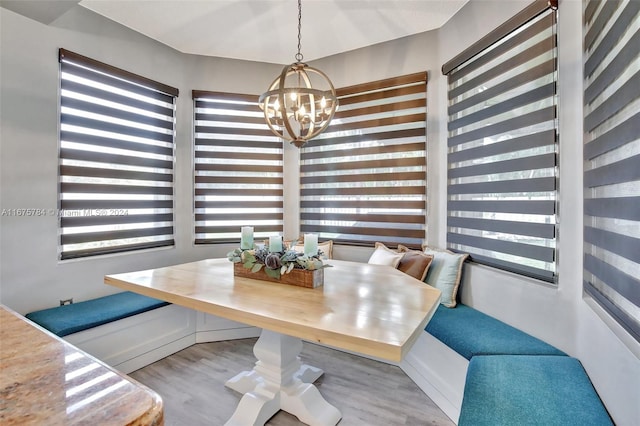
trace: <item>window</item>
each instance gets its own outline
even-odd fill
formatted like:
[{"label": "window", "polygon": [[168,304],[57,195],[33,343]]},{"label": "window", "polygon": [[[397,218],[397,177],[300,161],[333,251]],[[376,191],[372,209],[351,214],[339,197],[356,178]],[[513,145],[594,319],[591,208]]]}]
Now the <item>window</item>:
[{"label": "window", "polygon": [[258,96],[252,95],[199,91],[193,91],[195,118],[195,244],[224,243],[240,243],[240,228],[244,225],[254,226],[254,236],[260,238],[283,233],[283,141],[271,133],[265,122],[262,110],[258,107]]},{"label": "window", "polygon": [[353,244],[372,245],[376,241],[420,246],[425,240],[426,205],[426,93],[427,76],[425,72],[411,75],[344,88],[337,90],[340,106],[326,132],[308,143],[301,149],[301,231],[319,233],[320,238]]},{"label": "window", "polygon": [[447,245],[449,249],[470,253],[472,261],[552,282],[555,275],[556,186],[557,176],[556,55],[556,12],[546,6],[547,2],[538,1],[443,67],[443,71],[448,77],[449,113],[448,130],[448,192]]},{"label": "window", "polygon": [[584,138],[584,290],[618,321],[636,340],[640,341],[640,73],[640,2],[634,1],[609,2],[589,1],[584,3]]},{"label": "window", "polygon": [[173,184],[175,101],[179,90],[60,48],[61,90],[59,171],[60,221],[60,259],[67,259],[133,250],[174,245]]}]

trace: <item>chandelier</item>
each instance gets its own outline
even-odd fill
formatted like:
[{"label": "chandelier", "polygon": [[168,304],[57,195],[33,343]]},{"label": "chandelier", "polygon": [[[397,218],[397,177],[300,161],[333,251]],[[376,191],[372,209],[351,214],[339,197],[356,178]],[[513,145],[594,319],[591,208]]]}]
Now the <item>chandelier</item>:
[{"label": "chandelier", "polygon": [[279,77],[274,80],[267,91],[260,96],[259,104],[264,113],[267,125],[273,133],[300,148],[309,140],[317,136],[327,128],[336,110],[338,103],[335,90],[329,78],[321,71],[302,62],[303,58],[301,51],[301,0],[298,0],[298,51],[295,56],[296,62],[284,67]]}]

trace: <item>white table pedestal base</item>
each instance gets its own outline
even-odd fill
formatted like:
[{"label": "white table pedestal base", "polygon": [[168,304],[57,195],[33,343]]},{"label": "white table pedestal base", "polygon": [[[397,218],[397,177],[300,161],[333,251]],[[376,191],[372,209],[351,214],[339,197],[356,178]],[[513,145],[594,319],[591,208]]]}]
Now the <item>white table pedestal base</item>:
[{"label": "white table pedestal base", "polygon": [[323,374],[321,369],[302,364],[298,356],[303,348],[301,339],[266,330],[263,330],[254,348],[254,354],[258,360],[253,370],[240,373],[225,383],[227,387],[244,394],[232,417],[227,421],[226,426],[252,426],[263,425],[281,409],[295,416],[302,422],[312,426],[335,426],[341,418],[341,412],[325,400],[312,382]]}]

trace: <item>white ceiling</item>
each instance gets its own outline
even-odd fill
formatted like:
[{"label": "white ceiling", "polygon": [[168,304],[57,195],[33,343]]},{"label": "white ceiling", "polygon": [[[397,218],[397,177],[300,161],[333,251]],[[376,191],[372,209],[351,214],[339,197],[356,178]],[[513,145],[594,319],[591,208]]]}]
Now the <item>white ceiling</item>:
[{"label": "white ceiling", "polygon": [[[294,62],[297,49],[297,2],[293,0],[81,0],[80,5],[180,51],[186,53],[285,64]],[[307,61],[438,28],[448,21],[468,0],[302,0],[302,53]]]}]

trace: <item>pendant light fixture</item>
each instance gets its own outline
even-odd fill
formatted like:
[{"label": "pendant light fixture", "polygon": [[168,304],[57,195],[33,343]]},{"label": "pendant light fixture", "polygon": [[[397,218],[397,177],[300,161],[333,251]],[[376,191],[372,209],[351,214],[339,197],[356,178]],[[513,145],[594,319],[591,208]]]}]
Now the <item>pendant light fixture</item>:
[{"label": "pendant light fixture", "polygon": [[295,56],[296,62],[284,67],[279,77],[275,79],[266,92],[259,97],[259,104],[263,111],[268,126],[273,133],[300,148],[309,140],[317,136],[327,128],[336,110],[338,103],[335,90],[329,78],[321,71],[302,62],[303,58],[301,51],[301,21],[302,13],[301,0],[298,0],[298,51]]}]

